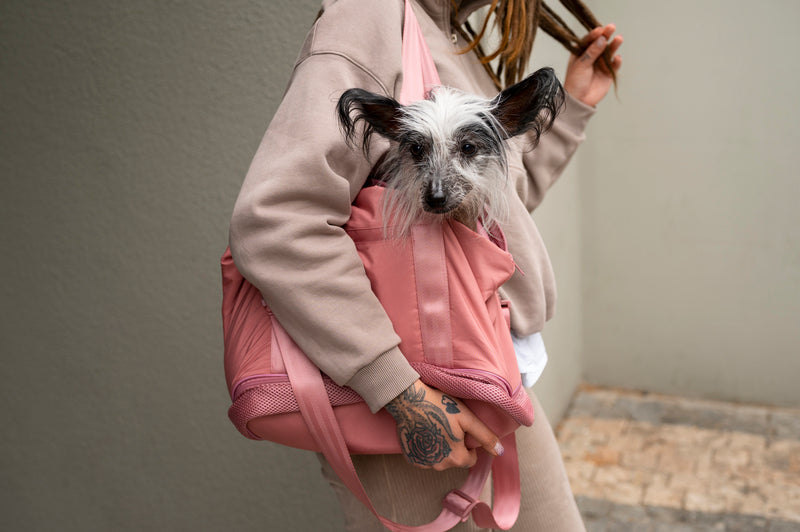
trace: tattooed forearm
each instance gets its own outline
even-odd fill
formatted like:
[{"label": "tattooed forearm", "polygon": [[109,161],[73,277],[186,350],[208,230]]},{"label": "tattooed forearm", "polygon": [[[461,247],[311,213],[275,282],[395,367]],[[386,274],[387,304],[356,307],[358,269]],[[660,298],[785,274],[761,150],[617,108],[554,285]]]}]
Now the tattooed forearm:
[{"label": "tattooed forearm", "polygon": [[[386,409],[396,419],[399,437],[404,453],[412,463],[429,466],[440,462],[452,452],[451,443],[461,441],[454,434],[444,411],[434,403],[426,399],[425,389],[411,386],[393,401],[386,405]],[[452,414],[460,412],[456,402],[451,398],[445,395],[441,401],[447,412]]]}]

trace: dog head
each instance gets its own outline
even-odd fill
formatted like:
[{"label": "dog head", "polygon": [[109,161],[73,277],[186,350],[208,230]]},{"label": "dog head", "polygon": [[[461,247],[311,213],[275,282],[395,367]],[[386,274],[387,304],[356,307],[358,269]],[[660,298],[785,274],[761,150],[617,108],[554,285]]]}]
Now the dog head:
[{"label": "dog head", "polygon": [[390,148],[377,169],[378,176],[387,186],[385,210],[404,233],[417,220],[429,215],[451,216],[471,226],[480,218],[486,227],[503,218],[507,209],[505,192],[507,171],[504,140],[526,132],[534,146],[542,133],[550,127],[564,100],[563,90],[552,69],[544,67],[522,81],[504,90],[494,99],[488,100],[445,87],[436,88],[424,99],[403,107],[397,100],[358,89],[350,89],[343,94],[338,103],[338,117],[348,143],[352,144],[356,137],[359,123],[363,122],[361,146],[368,157],[370,137],[376,133],[390,140]]}]

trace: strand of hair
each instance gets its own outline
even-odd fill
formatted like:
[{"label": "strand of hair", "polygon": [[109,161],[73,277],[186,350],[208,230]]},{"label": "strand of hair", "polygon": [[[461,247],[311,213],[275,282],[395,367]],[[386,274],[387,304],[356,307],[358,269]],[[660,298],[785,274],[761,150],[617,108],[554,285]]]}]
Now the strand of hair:
[{"label": "strand of hair", "polygon": [[601,25],[593,14],[581,1],[571,0],[560,0],[561,4],[583,25],[585,29],[590,30],[594,29],[596,27]]}]

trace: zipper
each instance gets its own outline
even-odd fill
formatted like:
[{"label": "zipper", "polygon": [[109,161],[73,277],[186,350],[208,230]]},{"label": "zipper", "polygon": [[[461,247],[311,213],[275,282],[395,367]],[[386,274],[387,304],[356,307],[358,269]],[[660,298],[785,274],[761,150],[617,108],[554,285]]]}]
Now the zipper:
[{"label": "zipper", "polygon": [[488,381],[492,384],[506,390],[511,398],[517,391],[513,390],[509,382],[504,378],[489,371],[477,369],[466,369],[438,368],[441,370],[451,374],[459,375],[476,380],[481,380]]},{"label": "zipper", "polygon": [[268,384],[285,383],[289,383],[288,375],[284,374],[264,374],[260,375],[255,375],[241,379],[234,386],[231,393],[232,400],[234,402],[248,389],[255,386]]},{"label": "zipper", "polygon": [[459,369],[461,370],[454,370],[460,372],[463,374],[480,376],[490,381],[499,386],[502,386],[511,396],[515,393],[510,384],[506,379],[489,371],[477,369]]},{"label": "zipper", "polygon": [[[261,385],[288,383],[290,382],[287,374],[262,374],[246,377],[236,382],[233,387],[231,395],[233,403],[245,392],[251,388]],[[329,376],[322,374],[323,383],[333,382]]]}]

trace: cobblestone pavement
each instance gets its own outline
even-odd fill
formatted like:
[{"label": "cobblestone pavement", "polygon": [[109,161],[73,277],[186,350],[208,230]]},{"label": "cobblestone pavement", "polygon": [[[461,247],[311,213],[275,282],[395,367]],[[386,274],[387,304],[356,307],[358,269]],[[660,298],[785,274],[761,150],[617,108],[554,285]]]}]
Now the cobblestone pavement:
[{"label": "cobblestone pavement", "polygon": [[772,532],[800,531],[800,410],[753,406],[626,391],[584,387],[577,394],[557,433],[570,481],[589,532],[662,532],[717,531]]}]

